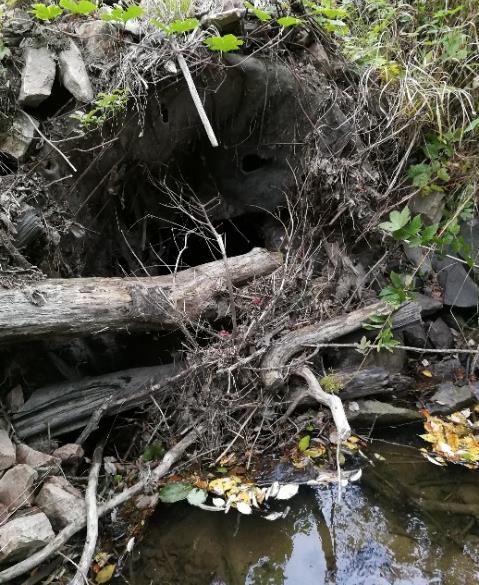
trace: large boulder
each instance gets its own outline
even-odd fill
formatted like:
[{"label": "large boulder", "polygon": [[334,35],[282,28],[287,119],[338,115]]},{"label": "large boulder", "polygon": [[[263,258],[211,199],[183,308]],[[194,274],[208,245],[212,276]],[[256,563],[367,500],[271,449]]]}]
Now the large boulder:
[{"label": "large boulder", "polygon": [[85,517],[86,513],[86,507],[84,499],[80,491],[78,490],[63,477],[52,477],[45,482],[34,503],[47,515],[55,529],[60,530],[77,519]]},{"label": "large boulder", "polygon": [[25,63],[22,73],[21,87],[18,100],[21,105],[31,107],[37,107],[51,95],[56,73],[56,63],[53,53],[46,47],[26,47],[24,55]]},{"label": "large boulder", "polygon": [[6,430],[0,428],[0,471],[10,468],[11,466],[15,464],[16,458],[15,448]]},{"label": "large boulder", "polygon": [[38,476],[37,471],[28,465],[24,464],[19,464],[7,471],[0,480],[0,502],[10,509],[18,509],[30,505],[32,498],[34,484]]},{"label": "large boulder", "polygon": [[26,558],[34,552],[48,544],[55,536],[51,525],[46,515],[40,511],[35,513],[12,519],[4,525],[0,527],[0,562],[13,561]]}]

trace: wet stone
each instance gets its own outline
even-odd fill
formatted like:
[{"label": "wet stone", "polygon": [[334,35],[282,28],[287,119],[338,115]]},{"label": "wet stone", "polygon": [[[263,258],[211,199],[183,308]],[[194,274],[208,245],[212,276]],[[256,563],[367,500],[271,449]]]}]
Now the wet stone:
[{"label": "wet stone", "polygon": [[[458,386],[450,382],[446,382],[439,385],[438,389],[430,399],[430,404],[428,404],[428,411],[434,415],[446,415],[460,410],[468,406],[473,402],[475,397],[472,387],[468,385]],[[475,383],[475,385],[479,390],[479,385]]]},{"label": "wet stone", "polygon": [[446,323],[440,318],[439,318],[434,321],[431,324],[428,331],[428,337],[433,346],[438,349],[448,349],[454,346],[454,341],[453,336],[450,329]]},{"label": "wet stone", "polygon": [[353,424],[363,424],[368,426],[373,424],[382,425],[396,424],[419,421],[422,418],[419,412],[411,409],[393,406],[393,405],[375,400],[361,400],[348,403],[346,407],[346,415],[349,421]]}]

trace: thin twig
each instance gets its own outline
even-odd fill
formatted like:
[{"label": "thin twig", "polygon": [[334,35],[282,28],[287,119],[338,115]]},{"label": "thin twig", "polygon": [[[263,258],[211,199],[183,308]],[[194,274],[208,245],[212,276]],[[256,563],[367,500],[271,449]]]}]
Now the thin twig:
[{"label": "thin twig", "polygon": [[218,147],[218,141],[206,113],[195,85],[187,64],[177,45],[175,43],[174,47],[177,51],[177,60],[180,68],[184,76],[192,99],[210,142],[213,147]]},{"label": "thin twig", "polygon": [[98,537],[98,522],[97,495],[98,477],[102,462],[102,458],[104,446],[103,440],[97,446],[94,451],[89,476],[89,480],[85,496],[87,524],[87,535],[84,548],[78,566],[77,572],[71,581],[69,585],[81,585],[84,581],[88,582],[87,578],[89,569],[91,565]]},{"label": "thin twig", "polygon": [[38,125],[32,117],[27,113],[23,110],[20,110],[27,118],[41,137],[61,156],[72,170],[76,173],[77,169],[57,146],[50,141],[40,130]]},{"label": "thin twig", "polygon": [[83,430],[77,439],[76,444],[83,445],[87,439],[98,427],[100,421],[103,415],[108,408],[114,395],[110,395],[98,409],[94,411],[87,425]]}]

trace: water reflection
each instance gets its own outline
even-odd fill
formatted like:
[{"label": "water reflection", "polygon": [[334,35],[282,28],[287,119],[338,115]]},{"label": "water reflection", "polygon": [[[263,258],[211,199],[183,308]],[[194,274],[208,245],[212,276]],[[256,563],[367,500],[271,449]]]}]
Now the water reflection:
[{"label": "water reflection", "polygon": [[[474,561],[455,544],[444,539],[445,529],[466,524],[466,518],[441,517],[435,521],[376,494],[364,484],[347,487],[341,505],[336,504],[335,488],[305,489],[290,503],[291,509],[286,518],[272,523],[257,517],[246,517],[235,514],[209,513],[183,505],[161,508],[151,523],[147,537],[138,553],[129,581],[133,585],[379,585],[471,585],[479,582],[479,572]],[[410,453],[395,449],[389,451],[383,471],[391,478],[402,476],[420,482],[426,477],[434,485],[435,473],[441,480],[440,485],[456,471],[436,470]],[[477,539],[471,534],[469,545],[472,551],[476,549]]]}]

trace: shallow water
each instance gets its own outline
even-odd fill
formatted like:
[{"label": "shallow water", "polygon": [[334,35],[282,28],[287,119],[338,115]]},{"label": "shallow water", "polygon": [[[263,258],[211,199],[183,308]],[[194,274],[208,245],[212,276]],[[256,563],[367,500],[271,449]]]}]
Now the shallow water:
[{"label": "shallow water", "polygon": [[[369,484],[367,471],[363,480],[345,488],[341,503],[337,504],[336,487],[303,488],[295,499],[282,503],[282,508],[289,504],[291,510],[285,519],[270,522],[257,516],[245,517],[232,510],[229,514],[207,512],[182,504],[160,507],[150,523],[146,536],[125,576],[132,585],[382,585],[424,585],[428,584],[471,585],[479,582],[479,531],[474,526],[465,537],[458,536],[468,523],[469,518],[437,514],[426,514],[377,493]],[[477,496],[479,504],[479,484],[477,472],[463,470],[456,467],[439,468],[427,462],[413,449],[378,444],[372,451],[379,452],[387,460],[376,464],[375,470],[390,486],[399,480],[422,490],[425,498],[459,500],[458,493],[466,484],[469,500]],[[447,535],[454,534],[456,543]],[[458,545],[464,541],[465,549]]]}]

